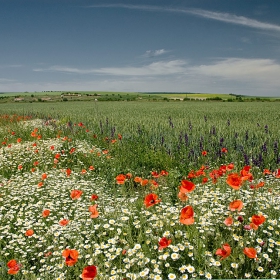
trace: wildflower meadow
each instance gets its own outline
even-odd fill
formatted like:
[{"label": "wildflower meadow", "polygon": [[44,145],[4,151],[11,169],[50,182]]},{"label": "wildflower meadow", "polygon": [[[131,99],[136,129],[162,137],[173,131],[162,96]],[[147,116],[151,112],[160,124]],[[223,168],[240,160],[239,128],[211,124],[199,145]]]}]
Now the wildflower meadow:
[{"label": "wildflower meadow", "polygon": [[0,111],[0,236],[0,279],[56,280],[129,279],[280,279],[280,171],[279,104],[271,102],[263,103],[167,102],[133,102],[84,102],[25,104],[1,104]]}]

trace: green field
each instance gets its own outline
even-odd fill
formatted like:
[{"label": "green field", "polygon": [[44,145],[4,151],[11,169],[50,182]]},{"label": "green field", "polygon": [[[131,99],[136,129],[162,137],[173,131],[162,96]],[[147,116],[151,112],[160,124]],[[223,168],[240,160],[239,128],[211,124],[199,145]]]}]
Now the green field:
[{"label": "green field", "polygon": [[49,102],[72,101],[97,101],[95,100],[104,101],[138,101],[143,100],[158,101],[162,100],[169,101],[191,101],[195,100],[206,101],[273,101],[279,101],[280,98],[275,97],[242,96],[231,94],[201,93],[177,93],[155,92],[117,92],[95,91],[46,91],[42,92],[4,92],[0,93],[0,103],[9,103],[18,102],[22,103],[41,102]]},{"label": "green field", "polygon": [[[0,233],[0,279],[50,280],[55,279],[75,280],[80,278],[85,268],[97,268],[97,279],[234,279],[279,278],[280,260],[280,184],[279,102],[167,102],[159,99],[151,100],[143,98],[137,101],[123,102],[108,101],[100,102],[77,101],[67,102],[9,102],[0,104],[0,202],[1,212]],[[72,255],[67,257],[71,249]]]},{"label": "green field", "polygon": [[[134,148],[138,150],[137,153],[142,151],[150,154],[148,161],[152,165],[148,167],[160,168],[173,167],[173,163],[183,170],[185,165],[200,165],[201,161],[200,153],[202,149],[209,150],[212,158],[220,162],[224,159],[219,156],[218,150],[221,146],[225,146],[234,153],[227,154],[227,161],[242,162],[247,155],[249,162],[261,154],[263,159],[260,166],[276,167],[277,155],[273,153],[273,144],[278,141],[279,126],[278,122],[280,115],[278,102],[264,106],[259,102],[229,103],[181,102],[177,103],[159,102],[85,102],[43,103],[18,103],[1,105],[0,112],[6,112],[37,116],[44,119],[57,118],[74,123],[83,122],[87,128],[99,135],[100,131],[104,137],[111,137],[112,131],[123,134],[129,149],[130,145],[134,142]],[[131,155],[134,159],[132,164],[134,168],[139,168],[139,163],[136,159],[140,161],[140,166],[144,165],[140,155],[133,156],[134,151],[129,151],[124,158],[123,169],[127,166]],[[265,143],[269,152],[262,152],[262,147]],[[185,137],[188,137],[188,144],[185,143]],[[267,125],[268,133],[264,130]],[[161,160],[156,159],[160,155]]]}]

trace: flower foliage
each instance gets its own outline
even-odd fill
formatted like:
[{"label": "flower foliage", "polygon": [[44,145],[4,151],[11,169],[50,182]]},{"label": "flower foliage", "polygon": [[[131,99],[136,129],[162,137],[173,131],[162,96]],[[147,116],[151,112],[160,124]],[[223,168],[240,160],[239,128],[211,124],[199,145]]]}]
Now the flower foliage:
[{"label": "flower foliage", "polygon": [[[94,132],[86,126],[86,122],[68,123],[33,121],[21,129],[19,124],[9,129],[0,127],[3,142],[0,149],[1,256],[5,264],[2,273],[5,280],[14,275],[19,279],[87,279],[192,279],[263,277],[279,278],[279,192],[279,168],[262,170],[246,163],[240,167],[240,163],[230,160],[231,148],[221,138],[215,155],[223,160],[222,165],[210,160],[214,152],[201,141],[200,151],[192,151],[203,164],[196,166],[185,165],[185,171],[165,168],[163,160],[161,168],[146,169],[141,166],[136,170],[116,165],[118,152],[130,137],[124,133],[118,134],[108,125],[109,134]],[[182,134],[178,144],[189,143],[191,136],[187,137]],[[167,160],[173,161],[171,149]],[[139,138],[145,136],[139,127]],[[275,152],[279,148],[275,143]]]}]

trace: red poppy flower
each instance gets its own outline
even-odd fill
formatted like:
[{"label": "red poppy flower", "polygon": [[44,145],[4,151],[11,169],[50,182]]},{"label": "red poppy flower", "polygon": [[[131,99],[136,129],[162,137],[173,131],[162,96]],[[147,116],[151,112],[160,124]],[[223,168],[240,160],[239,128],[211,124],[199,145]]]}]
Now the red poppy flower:
[{"label": "red poppy flower", "polygon": [[257,230],[258,228],[258,226],[253,223],[250,223],[250,225],[247,225],[250,231],[252,229]]},{"label": "red poppy flower", "polygon": [[160,173],[161,176],[168,176],[169,173],[165,170],[162,170]]},{"label": "red poppy flower", "polygon": [[50,214],[50,210],[49,209],[45,209],[44,211],[43,209],[42,215],[44,218],[48,217]]},{"label": "red poppy flower", "polygon": [[251,185],[250,188],[253,189],[257,189],[263,187],[265,184],[266,183],[262,181],[260,182],[256,185]]},{"label": "red poppy flower", "polygon": [[146,186],[149,182],[149,180],[147,179],[142,179],[140,183],[142,187],[143,186]]},{"label": "red poppy flower", "polygon": [[89,217],[93,218],[97,218],[99,216],[99,212],[97,210],[97,206],[99,205],[96,204],[94,205],[89,206],[89,211],[91,212],[91,216]]},{"label": "red poppy flower", "polygon": [[87,170],[86,169],[82,169],[81,172],[81,174],[86,174],[87,172]]},{"label": "red poppy flower", "polygon": [[67,167],[66,172],[68,178],[70,176],[72,171],[70,171],[72,170],[68,168]]},{"label": "red poppy flower", "polygon": [[274,173],[273,171],[273,176],[277,177],[275,178],[280,178],[280,169],[277,169]]},{"label": "red poppy flower", "polygon": [[227,258],[229,255],[230,257],[231,252],[231,248],[229,244],[227,243],[226,243],[221,247],[223,248],[217,249],[215,254],[221,256],[221,260]]},{"label": "red poppy flower", "polygon": [[158,245],[159,243],[159,248],[157,249],[161,250],[167,247],[171,244],[172,240],[170,239],[165,238],[167,237],[162,237],[159,242]]},{"label": "red poppy flower", "polygon": [[11,259],[7,264],[8,268],[9,268],[8,270],[8,274],[13,275],[17,274],[20,269],[22,265],[18,263],[17,262],[15,259]]},{"label": "red poppy flower", "polygon": [[152,193],[150,194],[149,194],[145,197],[144,202],[145,206],[148,208],[155,205],[155,204],[159,204],[158,203],[162,201],[160,200],[159,200],[157,195],[153,193]]},{"label": "red poppy flower", "polygon": [[188,195],[187,197],[186,193],[179,192],[178,194],[178,198],[182,201],[184,201],[188,200]]},{"label": "red poppy flower", "polygon": [[233,218],[232,217],[228,217],[224,220],[224,224],[227,226],[231,226],[233,223]]},{"label": "red poppy flower", "polygon": [[92,194],[91,199],[91,201],[94,201],[98,199],[98,195],[94,194]]},{"label": "red poppy flower", "polygon": [[43,186],[45,184],[42,182],[40,182],[37,184],[39,188]]},{"label": "red poppy flower", "polygon": [[260,182],[255,186],[258,188],[263,187],[265,184],[266,183],[262,181]]},{"label": "red poppy flower", "polygon": [[192,207],[192,206],[187,205],[189,206],[184,207],[181,211],[180,216],[180,223],[187,225],[190,225],[194,223],[194,211]]},{"label": "red poppy flower", "polygon": [[196,175],[194,171],[195,170],[191,170],[188,174],[187,178],[191,179],[196,177]]},{"label": "red poppy flower", "polygon": [[149,182],[151,185],[150,189],[154,189],[158,188],[159,185],[157,181],[154,180],[150,180]]},{"label": "red poppy flower", "polygon": [[254,259],[257,257],[257,252],[255,248],[251,248],[245,247],[243,251],[244,254],[248,257]]},{"label": "red poppy flower", "polygon": [[88,266],[84,268],[81,277],[82,275],[82,280],[93,280],[97,275],[97,270],[96,266],[92,265],[90,266]]},{"label": "red poppy flower", "polygon": [[234,169],[234,165],[235,164],[231,163],[227,165],[226,168],[227,171],[232,171],[230,170]]},{"label": "red poppy flower", "polygon": [[240,172],[243,182],[244,181],[248,180],[251,181],[253,180],[253,175],[249,172],[251,167],[249,166],[244,166],[242,170]]},{"label": "red poppy flower", "polygon": [[236,200],[232,201],[229,205],[229,210],[234,211],[236,210],[239,211],[243,208],[243,202],[240,200]]},{"label": "red poppy flower", "polygon": [[203,177],[205,178],[202,178],[202,183],[204,184],[208,182],[208,178],[207,177]]},{"label": "red poppy flower", "polygon": [[63,219],[59,221],[59,225],[64,226],[66,226],[69,222],[69,220],[67,219]]},{"label": "red poppy flower", "polygon": [[227,166],[225,165],[221,165],[218,170],[219,176],[221,176],[225,174],[227,170]]},{"label": "red poppy flower", "polygon": [[264,169],[263,174],[268,174],[266,175],[271,174],[271,171],[268,169]]},{"label": "red poppy flower", "polygon": [[37,136],[38,128],[35,128],[31,133],[31,137],[37,137],[38,135]]},{"label": "red poppy flower", "polygon": [[65,262],[67,266],[71,266],[75,265],[78,260],[78,256],[79,254],[77,250],[71,249],[66,249],[62,252],[62,256],[65,258]]},{"label": "red poppy flower", "polygon": [[139,183],[141,183],[142,179],[143,178],[137,176],[134,178],[134,182]]},{"label": "red poppy flower", "polygon": [[201,170],[196,171],[195,175],[197,176],[195,177],[204,176],[205,176],[205,174],[204,170],[200,169]]},{"label": "red poppy flower", "polygon": [[229,151],[225,148],[222,148],[221,151],[223,153],[227,153]]},{"label": "red poppy flower", "polygon": [[120,184],[124,184],[126,179],[126,176],[124,174],[120,174],[115,178],[117,182],[115,183]]},{"label": "red poppy flower", "polygon": [[202,151],[201,155],[202,153],[202,156],[206,156],[207,155],[207,151],[203,150],[205,151]]},{"label": "red poppy flower", "polygon": [[233,189],[238,190],[240,189],[242,182],[242,178],[236,173],[232,173],[230,174],[229,174],[227,178],[226,183],[233,188]]},{"label": "red poppy flower", "polygon": [[52,252],[50,251],[45,253],[44,252],[44,257],[48,257],[52,255]]},{"label": "red poppy flower", "polygon": [[83,192],[80,190],[72,190],[70,196],[73,200],[75,200],[80,198]]},{"label": "red poppy flower", "polygon": [[160,174],[156,171],[152,171],[151,174],[153,178],[159,178],[160,176]]},{"label": "red poppy flower", "polygon": [[61,155],[58,153],[57,154],[56,153],[54,157],[56,158],[54,159],[59,159]]},{"label": "red poppy flower", "polygon": [[47,174],[45,173],[43,173],[41,177],[43,181],[44,180],[47,178]]},{"label": "red poppy flower", "polygon": [[192,192],[195,188],[195,184],[190,181],[187,180],[183,180],[181,181],[180,192],[187,193],[188,193]]},{"label": "red poppy flower", "polygon": [[29,229],[25,232],[25,236],[32,236],[34,233],[35,232],[31,229]]},{"label": "red poppy flower", "polygon": [[259,226],[265,222],[266,218],[262,215],[261,214],[259,215],[253,215],[251,219],[251,222],[250,227],[254,229],[255,230],[257,230]]}]

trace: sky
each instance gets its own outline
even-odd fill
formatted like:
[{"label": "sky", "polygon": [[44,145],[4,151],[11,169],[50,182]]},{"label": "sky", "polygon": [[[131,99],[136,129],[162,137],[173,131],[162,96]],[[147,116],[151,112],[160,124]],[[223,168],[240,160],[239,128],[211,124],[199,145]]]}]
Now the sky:
[{"label": "sky", "polygon": [[256,96],[280,96],[280,1],[275,0],[118,0],[0,0],[0,92],[47,91],[114,91],[137,92],[184,92],[207,93],[229,93]]}]

